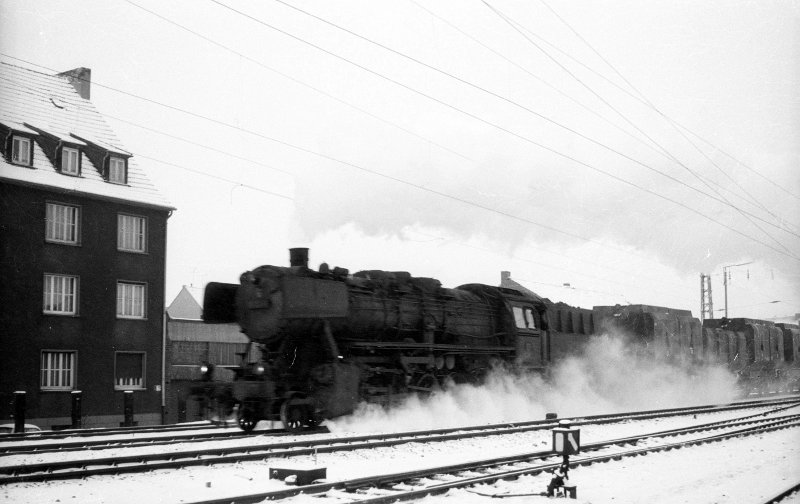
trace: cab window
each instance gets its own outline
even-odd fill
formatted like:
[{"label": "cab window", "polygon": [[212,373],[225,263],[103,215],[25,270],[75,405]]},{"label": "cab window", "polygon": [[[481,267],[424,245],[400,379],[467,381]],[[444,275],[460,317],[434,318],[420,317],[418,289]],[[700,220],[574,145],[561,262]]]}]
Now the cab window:
[{"label": "cab window", "polygon": [[529,307],[522,307],[514,306],[512,308],[517,329],[536,329],[536,326],[533,309]]}]

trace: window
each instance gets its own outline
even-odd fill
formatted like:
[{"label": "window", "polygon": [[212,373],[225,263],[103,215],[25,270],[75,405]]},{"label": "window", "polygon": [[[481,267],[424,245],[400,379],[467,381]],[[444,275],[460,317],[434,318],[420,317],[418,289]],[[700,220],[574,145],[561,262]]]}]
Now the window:
[{"label": "window", "polygon": [[109,182],[121,184],[126,184],[126,162],[124,158],[114,157],[109,158],[109,171],[108,178]]},{"label": "window", "polygon": [[72,351],[43,351],[41,355],[41,378],[40,385],[42,390],[70,390],[75,389],[76,352]]},{"label": "window", "polygon": [[31,156],[32,144],[29,138],[18,136],[12,136],[12,162],[18,164],[30,166],[31,164]]},{"label": "window", "polygon": [[118,214],[118,250],[134,252],[146,252],[146,227],[147,221],[145,217],[133,216],[132,215]]},{"label": "window", "polygon": [[76,315],[77,309],[78,277],[72,276],[46,274],[44,277],[44,296],[43,307],[44,313],[66,315]]},{"label": "window", "polygon": [[536,329],[534,318],[533,310],[529,307],[524,307],[512,306],[516,327],[520,329]]},{"label": "window", "polygon": [[61,169],[62,173],[72,175],[79,175],[79,152],[77,149],[66,147],[62,147],[61,154]]},{"label": "window", "polygon": [[77,244],[79,241],[79,207],[54,203],[47,203],[46,208],[46,241],[70,244]]},{"label": "window", "polygon": [[115,357],[115,390],[132,390],[145,388],[144,372],[145,368],[145,352],[116,352]]},{"label": "window", "polygon": [[145,292],[146,288],[145,284],[122,282],[117,282],[117,318],[126,318],[145,319]]}]

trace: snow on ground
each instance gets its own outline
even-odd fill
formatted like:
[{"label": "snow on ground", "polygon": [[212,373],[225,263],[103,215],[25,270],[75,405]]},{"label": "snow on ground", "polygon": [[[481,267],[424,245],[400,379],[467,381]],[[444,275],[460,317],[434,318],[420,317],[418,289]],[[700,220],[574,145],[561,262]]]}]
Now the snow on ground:
[{"label": "snow on ground", "polygon": [[[45,483],[24,483],[7,485],[0,489],[0,500],[14,503],[65,502],[130,503],[153,502],[175,503],[284,489],[284,482],[268,479],[269,468],[326,466],[329,481],[435,466],[494,456],[549,449],[551,441],[550,431],[543,431],[429,444],[411,443],[387,448],[263,461],[189,468],[176,471],[157,471],[143,474],[93,477],[86,480]],[[686,461],[667,458],[662,465],[637,469],[640,463],[659,460],[656,455],[573,470],[573,479],[579,486],[579,496],[604,495],[593,502],[646,502],[630,482],[654,481],[663,486],[671,483],[653,478],[661,472],[674,475],[687,463],[699,462],[700,468],[726,470],[732,459],[754,464],[750,474],[730,465],[736,485],[746,487],[756,478],[760,484],[786,471],[787,482],[800,473],[800,438],[796,429],[760,436],[763,445],[736,441],[715,444],[706,456],[704,447],[668,452],[683,454]],[[664,430],[689,424],[704,423],[754,413],[746,412],[698,415],[697,419],[671,418],[627,422],[613,425],[580,427],[583,443],[621,437],[636,433]],[[549,480],[548,476],[522,478],[516,483],[502,482],[497,489],[475,489],[486,493],[508,492],[525,493],[542,491]],[[457,496],[464,492],[463,498],[492,500],[459,490],[450,492]],[[624,501],[614,492],[620,492],[634,500]],[[647,477],[631,476],[640,469]],[[780,468],[773,469],[774,460],[780,460]],[[707,502],[702,500],[689,500],[685,502]],[[608,468],[608,473],[596,471]]]},{"label": "snow on ground", "polygon": [[[569,484],[577,486],[578,500],[565,502],[592,503],[646,503],[673,504],[696,503],[760,503],[797,483],[800,478],[800,429],[786,430],[689,448],[651,454],[630,459],[577,468],[571,471]],[[495,495],[509,495],[541,492],[547,485],[551,476],[538,475],[467,490],[453,490],[442,496],[428,497],[419,501],[425,504],[484,504],[499,499],[477,495],[473,492]],[[507,504],[522,503],[553,502],[544,496],[504,497]],[[800,497],[796,494],[783,502],[800,503]]]}]

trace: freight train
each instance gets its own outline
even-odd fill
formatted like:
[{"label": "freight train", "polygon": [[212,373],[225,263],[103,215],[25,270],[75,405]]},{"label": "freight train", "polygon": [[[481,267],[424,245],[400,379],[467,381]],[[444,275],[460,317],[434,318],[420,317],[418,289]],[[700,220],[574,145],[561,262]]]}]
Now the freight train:
[{"label": "freight train", "polygon": [[696,364],[714,362],[729,365],[749,387],[778,377],[797,383],[797,365],[800,361],[800,331],[799,326],[744,319],[698,321],[690,311],[640,305],[577,308],[536,296],[529,291],[479,284],[468,284],[445,289],[438,280],[411,276],[408,272],[361,271],[351,275],[347,269],[322,264],[316,272],[308,267],[308,249],[290,249],[290,267],[262,266],[241,275],[239,284],[208,283],[204,296],[203,317],[206,323],[238,323],[254,347],[242,356],[242,365],[223,377],[209,365],[203,378],[213,385],[214,395],[229,407],[235,405],[240,428],[251,431],[260,419],[281,420],[289,431],[318,424],[325,419],[351,413],[362,399],[387,403],[411,393],[426,393],[451,383],[478,382],[494,366],[503,365],[520,372],[547,372],[548,368],[597,335],[612,328],[632,335],[650,352],[661,357]]}]

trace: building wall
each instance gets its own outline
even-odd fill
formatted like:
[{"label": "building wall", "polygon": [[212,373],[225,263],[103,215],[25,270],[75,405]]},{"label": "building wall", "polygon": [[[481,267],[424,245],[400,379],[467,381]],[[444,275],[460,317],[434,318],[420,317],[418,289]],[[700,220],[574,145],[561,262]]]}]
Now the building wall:
[{"label": "building wall", "polygon": [[[123,392],[115,389],[115,351],[145,352],[144,390],[134,392],[134,409],[137,419],[160,420],[161,412],[162,333],[164,298],[165,259],[167,211],[84,197],[65,191],[54,191],[0,182],[0,332],[3,346],[0,355],[0,424],[9,421],[13,412],[13,391],[26,390],[27,421],[47,428],[60,423],[71,414],[70,391],[42,391],[40,387],[41,350],[73,350],[77,352],[76,389],[83,391],[82,412],[87,426],[114,423],[123,416]],[[79,277],[78,312],[75,316],[43,314],[44,273],[75,275]],[[80,206],[80,245],[76,246],[45,242],[46,203],[50,201]],[[143,254],[117,251],[117,216],[120,212],[147,217],[147,252]],[[146,314],[144,320],[118,319],[116,315],[116,286],[118,279],[146,283]]]}]

